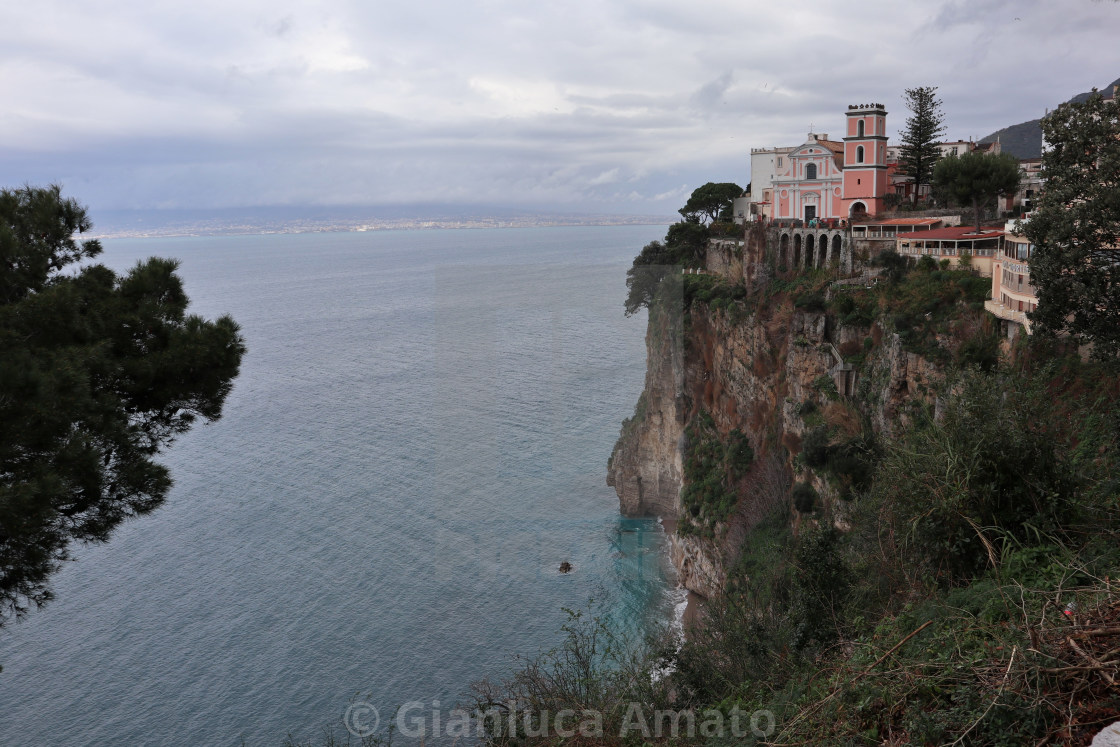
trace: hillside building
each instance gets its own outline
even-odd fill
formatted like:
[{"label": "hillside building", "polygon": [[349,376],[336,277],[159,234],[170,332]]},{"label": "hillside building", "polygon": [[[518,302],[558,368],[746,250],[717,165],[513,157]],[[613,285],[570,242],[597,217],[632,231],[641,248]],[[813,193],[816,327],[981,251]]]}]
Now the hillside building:
[{"label": "hillside building", "polygon": [[1038,299],[1030,278],[1029,262],[1034,248],[1027,238],[1016,231],[1015,222],[1007,222],[1006,233],[1002,247],[992,263],[992,288],[991,299],[985,302],[985,309],[1006,323],[1008,337],[1014,337],[1019,329],[1031,334],[1030,322],[1026,315],[1038,307]]},{"label": "hillside building", "polygon": [[993,263],[999,252],[1004,232],[998,229],[986,229],[977,234],[973,226],[953,226],[898,234],[896,238],[897,245],[896,250],[901,255],[917,258],[923,256],[930,256],[939,262],[943,259],[949,259],[951,266],[960,266],[960,256],[967,253],[970,257],[970,266],[982,275],[987,276],[993,273]]}]

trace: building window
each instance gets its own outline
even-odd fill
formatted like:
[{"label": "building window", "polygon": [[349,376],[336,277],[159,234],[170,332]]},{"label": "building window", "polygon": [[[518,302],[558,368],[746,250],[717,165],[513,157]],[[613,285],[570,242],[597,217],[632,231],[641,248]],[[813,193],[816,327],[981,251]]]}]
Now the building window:
[{"label": "building window", "polygon": [[865,136],[865,122],[862,118],[857,123],[857,137],[861,137],[861,138]]},{"label": "building window", "polygon": [[864,146],[858,146],[856,150],[856,163],[864,163]]},{"label": "building window", "polygon": [[776,160],[776,164],[778,168],[782,167],[783,163],[783,159],[779,156]]},{"label": "building window", "polygon": [[815,180],[817,177],[817,168],[815,164],[809,163],[805,168],[805,178],[808,180]]}]

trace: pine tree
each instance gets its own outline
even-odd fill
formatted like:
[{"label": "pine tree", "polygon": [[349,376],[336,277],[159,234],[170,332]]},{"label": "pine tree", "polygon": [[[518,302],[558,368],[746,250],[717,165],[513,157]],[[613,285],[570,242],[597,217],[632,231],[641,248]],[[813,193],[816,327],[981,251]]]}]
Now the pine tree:
[{"label": "pine tree", "polygon": [[218,419],[245,349],[238,327],[228,315],[211,322],[186,313],[188,302],[173,260],[151,258],[121,275],[100,264],[71,267],[102,252],[99,242],[74,239],[92,226],[83,206],[61,196],[59,187],[0,190],[0,623],[50,599],[49,577],[68,556],[72,542],[104,541],[124,519],[147,513],[162,503],[172,483],[168,469],[155,461],[160,450],[199,419]]},{"label": "pine tree", "polygon": [[687,221],[698,221],[709,223],[719,220],[731,221],[732,217],[731,212],[734,200],[744,194],[744,190],[735,183],[715,183],[709,182],[694,190],[685,206],[678,211]]},{"label": "pine tree", "polygon": [[937,86],[929,86],[906,89],[903,98],[911,113],[901,134],[900,163],[900,173],[912,177],[914,184],[913,200],[915,204],[921,185],[930,183],[934,166],[940,156],[938,142],[945,129],[943,124],[944,116],[940,109],[940,102],[936,94]]},{"label": "pine tree", "polygon": [[981,233],[982,203],[995,200],[999,195],[1012,194],[1020,187],[1021,175],[1018,159],[1009,154],[992,154],[974,152],[942,159],[937,162],[933,175],[933,182],[941,193],[951,196],[961,205],[971,205],[974,212],[976,233]]}]

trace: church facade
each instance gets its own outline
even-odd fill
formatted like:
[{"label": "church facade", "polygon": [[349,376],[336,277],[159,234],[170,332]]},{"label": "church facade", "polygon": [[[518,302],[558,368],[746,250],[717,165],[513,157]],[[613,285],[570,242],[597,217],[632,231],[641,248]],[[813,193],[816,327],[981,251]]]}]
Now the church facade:
[{"label": "church facade", "polygon": [[884,208],[883,199],[888,190],[886,111],[881,104],[850,105],[846,114],[845,136],[842,141],[829,140],[827,135],[810,133],[807,141],[789,152],[784,169],[775,174],[772,184],[772,219],[779,220],[848,219],[854,216],[881,212]]}]

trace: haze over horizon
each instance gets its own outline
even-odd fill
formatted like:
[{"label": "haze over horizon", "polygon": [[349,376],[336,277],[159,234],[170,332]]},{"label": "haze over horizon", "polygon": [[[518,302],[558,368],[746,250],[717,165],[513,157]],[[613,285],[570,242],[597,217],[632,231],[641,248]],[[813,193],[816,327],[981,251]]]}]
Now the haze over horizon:
[{"label": "haze over horizon", "polygon": [[375,4],[335,0],[323,6],[303,0],[149,5],[132,0],[96,8],[69,0],[6,7],[0,27],[0,68],[6,111],[0,118],[0,186],[58,183],[92,210],[205,210],[260,206],[483,205],[573,213],[672,214],[692,189],[706,181],[748,182],[749,148],[800,143],[810,129],[838,136],[848,103],[885,103],[892,136],[906,119],[903,88],[938,85],[950,139],[976,137],[1041,115],[1075,93],[1105,84],[1119,75],[1114,52],[1120,5],[1112,0],[939,2],[914,5],[875,0],[854,7],[821,2],[748,5],[722,0],[697,4],[625,0],[530,6],[499,0],[475,3]]}]

